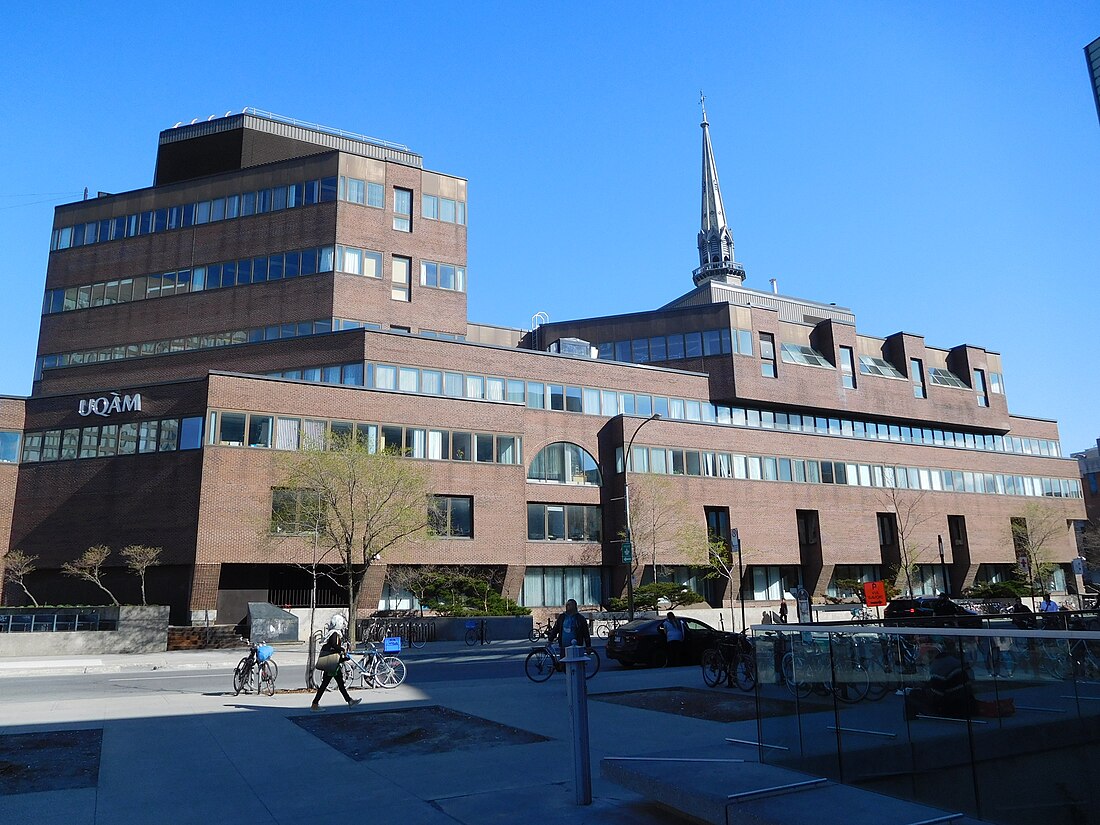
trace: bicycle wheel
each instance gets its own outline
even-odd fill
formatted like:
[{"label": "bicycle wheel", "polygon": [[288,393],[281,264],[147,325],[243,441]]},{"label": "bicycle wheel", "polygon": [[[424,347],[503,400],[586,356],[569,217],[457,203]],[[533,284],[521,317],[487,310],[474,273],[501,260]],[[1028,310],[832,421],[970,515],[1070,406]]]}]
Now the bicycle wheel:
[{"label": "bicycle wheel", "polygon": [[473,646],[477,644],[478,640],[478,633],[476,628],[470,628],[466,630],[464,639],[467,646]]},{"label": "bicycle wheel", "polygon": [[426,645],[427,639],[427,625],[422,624],[415,624],[410,627],[409,640],[412,647],[417,649],[421,649]]},{"label": "bicycle wheel", "polygon": [[538,641],[542,636],[540,629],[536,626],[532,628],[529,634],[529,640],[533,643]]},{"label": "bicycle wheel", "polygon": [[881,663],[873,659],[867,659],[862,664],[868,673],[869,685],[866,698],[871,701],[879,701],[895,689],[893,677],[885,671]]},{"label": "bicycle wheel", "polygon": [[812,692],[813,686],[806,662],[800,657],[795,657],[793,653],[786,653],[781,663],[781,669],[784,681],[790,692],[800,698],[805,698]]},{"label": "bicycle wheel", "polygon": [[264,662],[259,665],[259,675],[258,688],[260,693],[264,693],[268,696],[273,696],[275,691],[275,673],[269,666],[269,662]]},{"label": "bicycle wheel", "polygon": [[596,636],[600,638],[607,638],[610,632],[608,623],[604,622],[599,625],[596,630]]},{"label": "bicycle wheel", "polygon": [[393,689],[402,684],[406,676],[406,666],[397,656],[388,656],[380,658],[374,672],[374,680],[377,685],[385,689]]},{"label": "bicycle wheel", "polygon": [[746,692],[753,691],[757,681],[756,660],[754,655],[749,653],[741,653],[738,657],[735,664],[733,673],[734,681],[738,688]]},{"label": "bicycle wheel", "polygon": [[[363,672],[357,664],[351,660],[342,663],[341,668],[346,688],[350,689],[362,686],[364,678]],[[330,690],[336,684],[334,679],[330,684]]]},{"label": "bicycle wheel", "polygon": [[586,652],[585,675],[585,679],[590,679],[599,672],[601,661],[597,650],[593,650]]},{"label": "bicycle wheel", "polygon": [[263,664],[271,671],[272,677],[272,681],[277,680],[278,674],[278,668],[277,664],[274,659],[268,658]]},{"label": "bicycle wheel", "polygon": [[838,700],[845,703],[853,704],[860,701],[866,697],[870,688],[870,678],[867,670],[855,660],[845,659],[834,663],[832,691]]},{"label": "bicycle wheel", "polygon": [[724,662],[720,653],[716,648],[709,648],[703,652],[701,659],[701,665],[704,684],[710,687],[716,687],[724,681],[726,675]]},{"label": "bicycle wheel", "polygon": [[537,683],[546,681],[553,675],[555,668],[554,658],[544,648],[530,652],[525,661],[524,669],[528,678]]},{"label": "bicycle wheel", "polygon": [[243,691],[248,692],[249,684],[250,680],[249,677],[251,669],[249,666],[249,659],[246,657],[240,660],[233,673],[233,685],[234,695],[238,695]]}]

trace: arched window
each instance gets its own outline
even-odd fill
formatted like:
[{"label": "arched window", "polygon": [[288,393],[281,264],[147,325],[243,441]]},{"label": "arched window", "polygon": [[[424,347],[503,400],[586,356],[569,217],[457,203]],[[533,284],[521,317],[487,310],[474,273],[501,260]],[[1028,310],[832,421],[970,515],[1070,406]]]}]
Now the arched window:
[{"label": "arched window", "polygon": [[527,476],[528,481],[552,483],[601,486],[602,480],[597,463],[593,457],[580,446],[567,442],[556,442],[545,447],[537,454],[532,462]]}]

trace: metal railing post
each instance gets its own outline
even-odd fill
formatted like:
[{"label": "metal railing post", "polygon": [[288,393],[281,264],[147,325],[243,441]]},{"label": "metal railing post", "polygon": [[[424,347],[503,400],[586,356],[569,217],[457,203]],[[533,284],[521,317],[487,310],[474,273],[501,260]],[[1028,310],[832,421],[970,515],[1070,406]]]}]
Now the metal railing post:
[{"label": "metal railing post", "polygon": [[591,773],[585,668],[587,657],[584,650],[574,641],[566,650],[565,658],[567,681],[567,694],[572,727],[575,783],[575,797],[577,805],[588,805],[592,803]]}]

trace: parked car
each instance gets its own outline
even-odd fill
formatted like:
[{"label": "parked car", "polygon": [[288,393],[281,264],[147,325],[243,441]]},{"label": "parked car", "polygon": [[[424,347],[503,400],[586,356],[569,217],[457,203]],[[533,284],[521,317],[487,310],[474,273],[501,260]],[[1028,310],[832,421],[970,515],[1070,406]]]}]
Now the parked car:
[{"label": "parked car", "polygon": [[[606,648],[606,658],[619,662],[624,667],[643,665],[662,668],[667,662],[664,634],[659,631],[663,618],[655,619],[638,619],[618,627],[610,633]],[[722,636],[721,632],[700,621],[690,618],[683,618],[687,630],[682,650],[681,664],[699,665],[703,651],[715,645],[718,638]]]},{"label": "parked car", "polygon": [[894,598],[886,607],[883,614],[885,620],[895,620],[887,623],[899,626],[911,624],[917,626],[942,626],[980,628],[984,625],[978,614],[950,600],[937,597]]}]

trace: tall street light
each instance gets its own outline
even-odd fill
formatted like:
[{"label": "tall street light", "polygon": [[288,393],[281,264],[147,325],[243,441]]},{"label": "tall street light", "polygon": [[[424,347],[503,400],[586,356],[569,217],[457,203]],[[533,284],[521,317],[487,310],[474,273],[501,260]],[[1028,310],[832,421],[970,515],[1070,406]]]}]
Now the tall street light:
[{"label": "tall street light", "polygon": [[[634,592],[632,576],[633,551],[629,491],[629,472],[634,440],[642,428],[650,422],[661,418],[660,413],[654,413],[637,427],[628,444],[624,457],[624,493],[626,528],[623,550],[624,562],[628,567],[627,585],[628,615],[630,620],[634,620]],[[628,549],[630,553],[630,559],[626,559]]]}]

